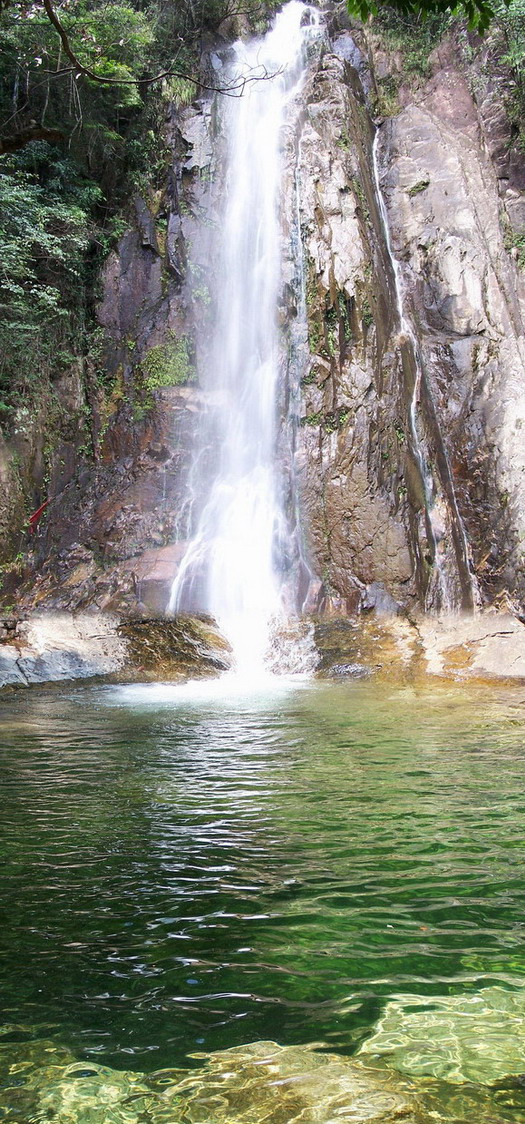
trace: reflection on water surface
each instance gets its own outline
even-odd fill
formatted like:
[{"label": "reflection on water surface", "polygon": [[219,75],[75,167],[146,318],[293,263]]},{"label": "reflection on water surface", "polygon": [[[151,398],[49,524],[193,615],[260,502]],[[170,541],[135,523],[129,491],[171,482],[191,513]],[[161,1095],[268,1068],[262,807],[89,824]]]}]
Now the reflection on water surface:
[{"label": "reflection on water surface", "polygon": [[[225,697],[173,688],[75,687],[3,696],[0,724],[3,801],[2,843],[3,957],[4,1064],[12,1064],[22,1042],[48,1040],[72,1059],[143,1073],[190,1064],[188,1056],[270,1040],[289,1047],[322,1041],[333,1054],[350,1057],[370,1040],[378,1049],[358,1057],[383,1069],[443,1078],[437,1067],[422,1067],[417,1013],[423,1000],[438,997],[450,1018],[462,996],[469,1011],[479,995],[510,993],[513,1017],[505,1022],[508,1058],[498,1030],[496,1071],[505,1088],[482,1094],[497,1119],[525,1120],[519,1076],[525,1014],[524,877],[522,848],[525,814],[523,788],[525,692],[521,688],[453,687],[394,690],[363,683],[276,688]],[[401,1037],[395,1049],[372,1035],[382,1026]],[[470,1027],[464,1053],[476,1048]],[[491,1033],[479,1015],[480,1036]]]}]

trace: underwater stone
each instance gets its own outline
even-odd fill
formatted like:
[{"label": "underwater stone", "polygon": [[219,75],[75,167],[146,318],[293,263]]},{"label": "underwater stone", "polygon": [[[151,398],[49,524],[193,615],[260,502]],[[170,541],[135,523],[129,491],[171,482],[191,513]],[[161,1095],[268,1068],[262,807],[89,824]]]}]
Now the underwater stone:
[{"label": "underwater stone", "polygon": [[[272,1041],[260,1041],[209,1054],[193,1054],[197,1066],[191,1069],[167,1068],[150,1074],[115,1070],[97,1063],[80,1061],[50,1039],[20,1041],[20,1034],[31,1034],[31,1027],[0,1027],[0,1062],[0,1078],[9,1107],[1,1119],[13,1124],[28,1120],[33,1124],[47,1124],[51,1119],[60,1124],[337,1124],[346,1120],[356,1124],[396,1124],[397,1120],[409,1124],[473,1124],[495,1124],[493,1094],[481,1086],[458,1087],[425,1079],[417,1082],[367,1058],[365,1062],[331,1053],[323,1042],[283,1047]],[[501,1085],[497,1088],[512,1089],[519,1085],[519,1075]]]},{"label": "underwater stone", "polygon": [[399,995],[387,1005],[374,1035],[365,1042],[360,1051],[360,1056],[385,1059],[391,1067],[415,1077],[434,1077],[454,1083],[474,1082],[489,1086],[511,1075],[521,1075],[525,1067],[525,988],[509,989],[493,986],[472,994],[429,998],[412,995]]},{"label": "underwater stone", "polygon": [[141,1073],[121,1072],[99,1065],[85,1067],[79,1062],[63,1067],[46,1067],[26,1074],[25,1097],[32,1093],[37,1101],[30,1118],[39,1124],[52,1119],[64,1124],[162,1124],[284,1124],[330,1124],[346,1120],[358,1124],[391,1124],[400,1119],[407,1124],[430,1124],[430,1118],[419,1103],[413,1085],[405,1079],[397,1079],[387,1072],[379,1072],[343,1057],[321,1051],[321,1045],[282,1047],[273,1042],[262,1041],[208,1055],[195,1055],[202,1063],[202,1068],[189,1070],[169,1069],[148,1076]]}]

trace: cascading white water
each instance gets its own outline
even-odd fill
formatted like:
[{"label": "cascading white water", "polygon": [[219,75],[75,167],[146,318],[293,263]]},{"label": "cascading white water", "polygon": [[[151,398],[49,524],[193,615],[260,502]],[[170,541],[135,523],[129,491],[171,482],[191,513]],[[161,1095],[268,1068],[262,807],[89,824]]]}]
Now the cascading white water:
[{"label": "cascading white water", "polygon": [[[226,143],[227,173],[220,221],[215,329],[207,370],[200,372],[202,384],[213,393],[213,404],[203,425],[203,446],[214,442],[215,464],[197,484],[201,495],[197,525],[173,585],[168,611],[199,610],[211,613],[232,645],[237,666],[245,672],[263,667],[272,623],[283,613],[279,553],[287,532],[276,452],[276,409],[280,362],[277,311],[281,282],[281,237],[279,197],[282,174],[282,130],[302,81],[306,44],[318,27],[318,13],[296,0],[292,0],[277,17],[273,28],[263,39],[235,43],[228,81],[246,74],[248,81],[240,98],[222,98],[219,110]],[[257,73],[271,76],[260,81],[249,81]]]}]

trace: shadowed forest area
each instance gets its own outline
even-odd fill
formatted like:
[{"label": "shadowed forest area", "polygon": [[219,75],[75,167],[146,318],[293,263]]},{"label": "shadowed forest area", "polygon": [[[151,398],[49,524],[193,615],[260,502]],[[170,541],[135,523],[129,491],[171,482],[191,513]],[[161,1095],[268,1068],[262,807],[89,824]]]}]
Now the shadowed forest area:
[{"label": "shadowed forest area", "polygon": [[168,103],[188,104],[207,80],[199,71],[202,50],[228,19],[250,18],[251,25],[263,24],[275,4],[210,0],[206,2],[114,4],[74,0],[57,7],[62,37],[42,3],[9,5],[0,14],[0,243],[1,247],[0,422],[9,430],[15,408],[29,407],[44,387],[68,368],[77,357],[97,349],[93,315],[100,266],[126,225],[125,213],[134,192],[156,187],[164,178],[168,159],[162,140],[162,125]]}]

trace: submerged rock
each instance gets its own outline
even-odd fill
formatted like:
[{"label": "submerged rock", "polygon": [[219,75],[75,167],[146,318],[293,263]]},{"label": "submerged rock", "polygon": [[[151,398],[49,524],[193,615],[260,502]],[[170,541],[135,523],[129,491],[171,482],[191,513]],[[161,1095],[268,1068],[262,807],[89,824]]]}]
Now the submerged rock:
[{"label": "submerged rock", "polygon": [[492,1085],[512,1075],[522,1075],[525,1069],[525,987],[512,990],[494,986],[482,989],[476,994],[430,998],[411,995],[400,995],[388,1003],[374,1035],[365,1042],[360,1051],[361,1058],[381,1058],[395,1069],[415,1077],[434,1077],[453,1083],[475,1082],[479,1084]]},{"label": "submerged rock", "polygon": [[205,1070],[193,1073],[177,1086],[165,1090],[164,1099],[177,1105],[177,1118],[180,1122],[205,1121],[215,1124],[303,1124],[333,1124],[337,1121],[351,1121],[356,1124],[366,1121],[389,1124],[399,1120],[415,1124],[430,1119],[420,1113],[414,1091],[385,1073],[380,1073],[335,1054],[320,1052],[321,1044],[283,1047],[273,1042],[260,1041],[248,1045],[203,1056],[206,1060]]},{"label": "submerged rock", "polygon": [[139,1074],[116,1071],[104,1066],[77,1063],[69,1066],[53,1079],[38,1088],[38,1107],[33,1119],[40,1122],[53,1119],[63,1124],[123,1124],[131,1124],[146,1119],[150,1090]]},{"label": "submerged rock", "polygon": [[[31,1058],[24,1047],[23,1061],[14,1060],[5,1075],[0,1104],[4,1119],[15,1120],[22,1110],[36,1124],[53,1119],[62,1124],[195,1124],[322,1124],[348,1120],[356,1124],[367,1121],[388,1124],[401,1120],[414,1124],[426,1124],[431,1119],[421,1110],[411,1083],[332,1054],[319,1052],[314,1045],[285,1047],[265,1041],[202,1056],[203,1066],[196,1070],[169,1069],[150,1075],[116,1070],[94,1063],[74,1062],[50,1042],[33,1043]],[[12,1057],[19,1058],[18,1048],[11,1047]]]},{"label": "submerged rock", "polygon": [[500,1092],[470,1085],[463,1088],[426,1079],[419,1082],[371,1062],[335,1055],[318,1043],[283,1047],[271,1041],[260,1041],[214,1053],[193,1055],[202,1065],[192,1070],[171,1068],[148,1074],[117,1069],[76,1059],[66,1050],[48,1039],[23,1042],[7,1028],[8,1041],[0,1043],[0,1115],[10,1124],[30,1119],[31,1124],[45,1124],[51,1120],[59,1124],[335,1124],[345,1120],[357,1124],[395,1124],[398,1120],[410,1124],[471,1124],[494,1124],[494,1120],[515,1119],[499,1111],[500,1105],[513,1104],[516,1099],[507,1081]]}]

